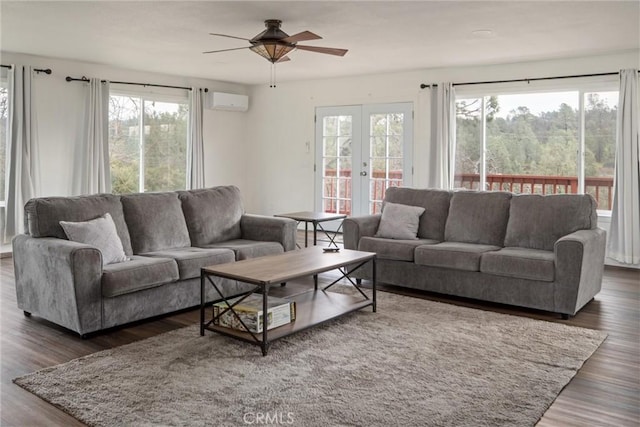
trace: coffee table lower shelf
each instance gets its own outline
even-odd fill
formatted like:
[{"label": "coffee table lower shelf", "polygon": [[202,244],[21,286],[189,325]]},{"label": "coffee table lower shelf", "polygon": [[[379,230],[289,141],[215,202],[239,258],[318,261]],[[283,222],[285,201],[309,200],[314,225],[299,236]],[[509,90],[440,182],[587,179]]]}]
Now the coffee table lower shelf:
[{"label": "coffee table lower shelf", "polygon": [[[269,343],[273,341],[293,334],[366,307],[374,306],[374,300],[363,300],[361,295],[350,295],[327,291],[317,290],[310,290],[285,298],[296,302],[296,321],[267,331],[267,339]],[[261,346],[263,341],[262,333],[253,336],[247,332],[216,325],[210,324],[205,329],[257,345]]]}]

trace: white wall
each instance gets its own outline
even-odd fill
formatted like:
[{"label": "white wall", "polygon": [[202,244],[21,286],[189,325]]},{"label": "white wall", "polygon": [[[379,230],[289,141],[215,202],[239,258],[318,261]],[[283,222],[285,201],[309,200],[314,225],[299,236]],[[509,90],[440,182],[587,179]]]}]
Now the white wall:
[{"label": "white wall", "polygon": [[[136,71],[102,65],[12,53],[2,51],[0,58],[1,64],[29,65],[39,68],[52,68],[52,75],[38,74],[35,78],[35,90],[40,152],[41,190],[39,196],[65,196],[73,194],[73,174],[72,167],[75,147],[85,141],[82,134],[85,94],[89,86],[80,82],[66,82],[65,77],[98,77],[102,79],[190,87],[206,87],[210,90],[242,94],[246,94],[247,90],[245,86],[237,84]],[[204,110],[204,136],[206,172],[205,181],[207,186],[230,184],[238,185],[241,189],[248,184],[244,166],[247,113]],[[129,86],[140,90],[140,86]]]}]

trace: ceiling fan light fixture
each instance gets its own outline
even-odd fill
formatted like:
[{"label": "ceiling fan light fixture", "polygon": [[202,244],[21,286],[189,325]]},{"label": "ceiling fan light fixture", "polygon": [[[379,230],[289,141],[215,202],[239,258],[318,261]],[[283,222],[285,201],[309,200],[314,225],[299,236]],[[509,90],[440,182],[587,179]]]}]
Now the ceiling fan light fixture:
[{"label": "ceiling fan light fixture", "polygon": [[250,47],[250,50],[260,55],[272,63],[275,63],[295,49],[295,45],[281,42],[273,41],[267,41],[263,42],[252,42],[253,46]]}]

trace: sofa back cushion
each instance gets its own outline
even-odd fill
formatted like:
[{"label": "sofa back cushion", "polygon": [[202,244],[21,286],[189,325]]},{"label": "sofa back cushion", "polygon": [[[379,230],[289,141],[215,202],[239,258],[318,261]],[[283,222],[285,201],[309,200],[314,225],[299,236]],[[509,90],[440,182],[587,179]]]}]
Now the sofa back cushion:
[{"label": "sofa back cushion", "polygon": [[121,199],[125,218],[131,238],[133,253],[137,254],[168,249],[187,247],[191,245],[189,235],[178,197],[178,193],[171,192],[167,193],[146,193],[122,195]]},{"label": "sofa back cushion", "polygon": [[421,207],[425,210],[420,217],[417,237],[421,239],[430,239],[440,241],[444,241],[444,233],[451,196],[451,192],[443,190],[433,189],[417,189],[398,187],[391,187],[386,190],[384,201],[394,203]]},{"label": "sofa back cushion", "polygon": [[509,214],[511,193],[503,192],[493,192],[459,191],[452,195],[445,231],[445,240],[453,242],[475,243],[498,246],[503,246]]},{"label": "sofa back cushion", "polygon": [[505,246],[537,249],[550,251],[554,249],[555,242],[561,237],[581,229],[592,229],[597,227],[597,205],[595,199],[589,194],[580,195],[574,194],[550,195],[520,194],[522,195],[514,195],[511,201],[510,213],[505,240]]},{"label": "sofa back cushion", "polygon": [[25,206],[25,232],[34,237],[52,237],[68,239],[59,221],[82,222],[92,220],[100,217],[107,213],[111,216],[116,227],[117,233],[121,240],[125,254],[132,255],[132,249],[129,231],[124,217],[122,204],[119,196],[108,194],[99,194],[73,197],[57,197],[35,198],[28,201]]},{"label": "sofa back cushion", "polygon": [[240,222],[244,209],[239,189],[234,186],[220,186],[212,188],[178,192],[182,204],[182,208],[193,246],[201,246],[241,238]]}]

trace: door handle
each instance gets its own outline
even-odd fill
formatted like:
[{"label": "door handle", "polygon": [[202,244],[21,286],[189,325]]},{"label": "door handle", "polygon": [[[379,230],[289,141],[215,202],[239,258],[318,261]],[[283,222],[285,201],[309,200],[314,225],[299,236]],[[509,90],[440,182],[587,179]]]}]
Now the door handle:
[{"label": "door handle", "polygon": [[361,171],[360,174],[360,176],[366,176],[368,175],[366,171]]}]

